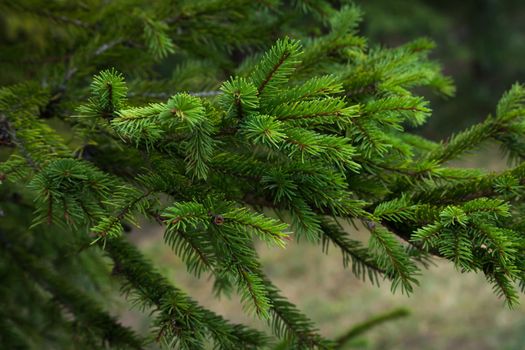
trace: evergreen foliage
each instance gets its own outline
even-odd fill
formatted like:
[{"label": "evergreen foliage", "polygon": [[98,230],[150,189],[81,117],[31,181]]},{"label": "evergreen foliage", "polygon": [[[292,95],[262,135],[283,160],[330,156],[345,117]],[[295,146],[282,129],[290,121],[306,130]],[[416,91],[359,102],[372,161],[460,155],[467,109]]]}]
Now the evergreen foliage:
[{"label": "evergreen foliage", "polygon": [[[179,349],[220,348],[336,349],[376,323],[406,314],[403,310],[380,316],[355,327],[336,341],[323,338],[313,323],[280,293],[264,273],[254,243],[261,241],[276,249],[307,240],[326,250],[333,245],[356,275],[375,283],[388,279],[393,289],[412,294],[428,259],[438,257],[449,260],[461,272],[480,272],[511,308],[525,289],[524,189],[525,173],[525,87],[517,83],[502,97],[493,116],[443,142],[434,143],[404,130],[424,123],[431,113],[429,103],[415,92],[424,87],[447,97],[455,92],[451,81],[428,56],[434,45],[424,38],[393,49],[371,45],[356,32],[362,13],[353,4],[334,7],[327,1],[124,1],[38,1],[0,2],[5,29],[0,52],[6,74],[0,78],[0,121],[3,162],[0,166],[2,213],[0,232],[1,310],[1,340],[4,348],[76,347],[146,348],[152,344]],[[217,295],[238,293],[246,313],[266,320],[274,336],[231,322],[205,308],[161,275],[123,233],[146,218],[165,226],[164,242],[184,261],[190,274],[212,276]],[[152,314],[151,335],[137,335],[108,314],[105,297],[112,289],[115,279],[132,305]],[[512,157],[515,166],[501,173],[450,167],[447,162],[474,150],[493,139]],[[340,224],[345,221],[362,225],[370,231],[368,246],[353,238]],[[43,26],[42,37],[29,35],[33,25]],[[38,332],[38,321],[48,324],[49,337]],[[303,17],[316,25],[304,26]]]},{"label": "evergreen foliage", "polygon": [[393,45],[424,35],[429,36],[439,44],[434,54],[447,68],[447,72],[453,75],[458,89],[456,98],[452,100],[432,99],[432,107],[439,114],[440,118],[433,118],[419,131],[430,137],[437,139],[447,136],[451,131],[458,131],[476,122],[482,121],[487,114],[491,113],[502,92],[517,80],[521,81],[525,80],[525,68],[521,63],[525,58],[525,47],[521,39],[525,33],[522,19],[525,14],[525,5],[523,1],[517,0],[494,1],[490,0],[464,1],[460,3],[453,0],[414,0],[409,2],[402,0],[367,0],[357,2],[367,15],[363,26],[364,32],[371,41],[387,43]]}]

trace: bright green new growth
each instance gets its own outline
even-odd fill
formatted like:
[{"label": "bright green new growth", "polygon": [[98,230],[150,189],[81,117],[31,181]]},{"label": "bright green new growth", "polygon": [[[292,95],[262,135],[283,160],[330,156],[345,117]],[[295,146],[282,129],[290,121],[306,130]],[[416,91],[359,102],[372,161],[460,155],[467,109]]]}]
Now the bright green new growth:
[{"label": "bright green new growth", "polygon": [[[510,307],[516,304],[525,287],[525,206],[523,202],[525,175],[525,88],[518,83],[502,97],[494,115],[442,143],[433,143],[405,130],[423,124],[431,113],[428,101],[412,92],[421,86],[448,96],[454,92],[450,81],[427,56],[434,44],[423,39],[392,49],[370,46],[355,32],[362,13],[354,6],[344,6],[337,12],[325,1],[296,1],[326,34],[313,38],[291,39],[283,35],[262,55],[244,58],[240,64],[233,59],[235,49],[247,53],[268,42],[257,41],[262,34],[298,11],[295,7],[275,1],[265,5],[247,1],[188,1],[152,6],[147,14],[132,10],[127,1],[114,1],[111,8],[89,16],[64,7],[55,9],[82,33],[71,38],[82,44],[67,67],[57,66],[52,88],[26,82],[0,88],[0,124],[10,156],[0,166],[2,203],[8,221],[0,225],[0,269],[11,287],[0,295],[8,306],[2,331],[12,348],[19,343],[29,348],[48,340],[27,336],[26,320],[11,316],[24,305],[20,291],[37,294],[30,305],[35,314],[46,315],[43,304],[53,298],[70,313],[53,313],[58,344],[66,343],[72,320],[88,327],[75,330],[78,348],[92,348],[94,343],[125,349],[146,347],[149,342],[180,349],[220,348],[339,349],[354,335],[390,316],[380,317],[351,330],[335,342],[322,337],[313,323],[282,295],[265,274],[257,255],[257,240],[274,249],[285,249],[290,240],[313,242],[326,252],[332,245],[341,252],[344,263],[359,277],[375,283],[388,278],[393,289],[409,294],[417,291],[418,278],[430,257],[446,258],[462,272],[481,272]],[[229,321],[203,307],[162,276],[122,233],[147,218],[164,226],[164,240],[185,263],[190,274],[213,277],[216,295],[238,293],[246,312],[267,322],[274,336]],[[151,334],[141,339],[102,310],[111,279],[118,279],[126,297],[141,310],[152,314]],[[475,149],[488,140],[496,140],[515,161],[515,167],[500,173],[450,167],[445,163]],[[156,79],[154,64],[168,57],[178,62],[171,79]],[[370,232],[368,246],[342,229],[343,221],[361,225]],[[116,37],[91,37],[82,31],[96,31],[101,25]],[[130,20],[117,21],[112,12],[129,12]],[[93,297],[76,292],[75,283],[85,285]],[[105,66],[116,66],[96,73],[87,92],[91,72]],[[15,81],[25,81],[25,73],[9,73]],[[21,9],[14,5],[4,5],[14,14]],[[225,23],[233,15],[243,23]],[[108,323],[116,332],[106,333]],[[15,280],[20,273],[30,277]],[[220,71],[233,75],[220,77]]]}]

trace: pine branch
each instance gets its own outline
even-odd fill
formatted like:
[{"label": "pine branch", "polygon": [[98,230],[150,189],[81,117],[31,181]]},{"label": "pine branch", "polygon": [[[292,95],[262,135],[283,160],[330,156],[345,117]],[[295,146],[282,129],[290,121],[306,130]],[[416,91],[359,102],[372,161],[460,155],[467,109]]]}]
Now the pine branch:
[{"label": "pine branch", "polygon": [[301,54],[300,42],[286,38],[277,41],[275,45],[268,51],[261,61],[255,68],[251,76],[254,83],[257,87],[258,95],[267,94],[275,94],[277,87],[287,82],[295,67],[299,61],[298,59]]},{"label": "pine branch", "polygon": [[383,323],[393,320],[406,317],[410,315],[409,311],[403,308],[399,308],[373,317],[365,321],[354,326],[347,332],[336,339],[337,346],[333,349],[344,349],[344,348],[348,342],[357,337],[368,331],[372,328]]},{"label": "pine branch", "polygon": [[299,348],[312,349],[331,349],[332,343],[319,335],[314,327],[312,322],[298,311],[293,304],[289,303],[286,299],[281,296],[277,288],[266,279],[265,284],[273,303],[270,311],[272,315],[270,324],[275,334],[280,338],[286,339],[291,345]]},{"label": "pine branch", "polygon": [[[197,341],[203,341],[209,334],[217,345],[228,348],[235,345],[248,348],[256,348],[266,343],[266,338],[263,334],[242,326],[229,323],[221,317],[210,311],[199,306],[184,293],[172,285],[156,271],[152,267],[133,246],[122,239],[110,239],[105,246],[105,250],[114,261],[116,272],[128,281],[124,284],[125,291],[134,292],[145,306],[153,307],[158,311],[161,324],[159,336],[169,343],[174,341],[184,345],[187,340],[189,348]],[[176,328],[175,333],[168,333],[164,327],[171,328],[174,324]],[[172,337],[181,339],[170,339]]]},{"label": "pine branch", "polygon": [[323,221],[321,225],[323,232],[323,249],[326,253],[330,242],[341,250],[343,258],[343,264],[346,268],[351,261],[352,265],[352,272],[359,278],[365,280],[366,276],[373,284],[379,284],[378,275],[386,275],[386,271],[379,266],[377,264],[375,260],[368,250],[358,241],[350,239],[347,233],[343,231],[337,226],[326,221]]},{"label": "pine branch", "polygon": [[53,274],[40,264],[36,258],[13,245],[9,243],[7,244],[2,240],[5,249],[9,252],[12,259],[20,266],[44,289],[51,293],[55,299],[72,313],[78,321],[82,323],[84,327],[100,334],[101,338],[112,346],[124,349],[143,349],[144,341],[140,339],[133,331],[123,326],[112,317],[102,310],[95,301],[64,279]]},{"label": "pine branch", "polygon": [[392,279],[392,283],[391,287],[394,292],[399,285],[403,293],[411,294],[413,290],[413,286],[418,284],[416,277],[418,274],[418,269],[404,250],[393,234],[385,229],[380,227],[374,227],[371,231],[371,237],[369,243],[369,248],[375,256],[379,266],[387,271],[387,275]]}]

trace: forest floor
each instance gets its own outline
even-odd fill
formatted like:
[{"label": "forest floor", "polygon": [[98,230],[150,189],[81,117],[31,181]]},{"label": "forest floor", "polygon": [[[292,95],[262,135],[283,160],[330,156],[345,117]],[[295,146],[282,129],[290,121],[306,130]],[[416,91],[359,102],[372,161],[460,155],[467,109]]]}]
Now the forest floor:
[{"label": "forest floor", "polygon": [[[295,304],[319,326],[321,333],[329,337],[337,337],[356,324],[372,316],[400,307],[410,310],[410,316],[374,327],[348,349],[399,350],[403,349],[434,350],[451,349],[474,350],[525,350],[525,297],[515,310],[508,310],[492,291],[481,274],[462,274],[446,261],[435,260],[436,265],[423,272],[419,280],[420,285],[409,298],[397,291],[394,295],[387,280],[378,287],[357,279],[350,270],[343,268],[341,255],[335,248],[324,254],[319,247],[303,242],[299,244],[293,242],[285,249],[269,248],[262,244],[257,247],[265,271],[286,297]],[[212,290],[212,281],[206,277],[196,279],[187,273],[183,264],[162,241],[162,233],[160,228],[151,227],[145,236],[145,229],[133,234],[143,250],[154,262],[166,276],[205,306],[236,322],[242,322],[264,329],[265,323],[243,314],[238,297],[215,299]],[[463,167],[481,167],[492,170],[502,169],[506,162],[490,147],[483,154],[463,160],[459,165]],[[352,237],[366,242],[367,232],[349,228]],[[145,321],[135,317],[131,322],[137,327]],[[129,320],[130,314],[124,316]]]}]

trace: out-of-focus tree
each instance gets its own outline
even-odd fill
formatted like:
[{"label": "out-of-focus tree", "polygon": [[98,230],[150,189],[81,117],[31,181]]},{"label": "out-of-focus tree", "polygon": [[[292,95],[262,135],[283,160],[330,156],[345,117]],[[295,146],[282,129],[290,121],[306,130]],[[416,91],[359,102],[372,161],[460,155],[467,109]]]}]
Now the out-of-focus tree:
[{"label": "out-of-focus tree", "polygon": [[470,0],[464,1],[442,0],[416,0],[412,1],[394,0],[357,1],[366,13],[364,26],[366,34],[375,42],[379,42],[392,46],[417,37],[428,36],[438,43],[435,57],[443,63],[446,72],[454,78],[457,88],[456,99],[444,102],[441,98],[433,98],[432,104],[437,116],[421,129],[425,135],[436,138],[479,121],[479,116],[489,114],[492,107],[506,87],[518,80],[522,81],[525,77],[525,20],[525,2],[518,0]]}]

